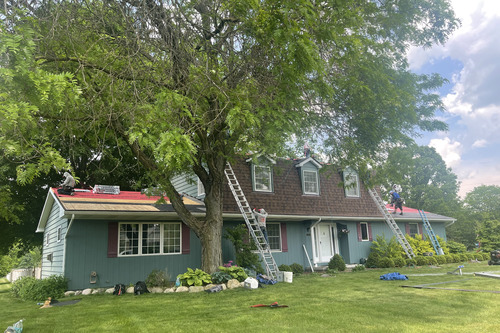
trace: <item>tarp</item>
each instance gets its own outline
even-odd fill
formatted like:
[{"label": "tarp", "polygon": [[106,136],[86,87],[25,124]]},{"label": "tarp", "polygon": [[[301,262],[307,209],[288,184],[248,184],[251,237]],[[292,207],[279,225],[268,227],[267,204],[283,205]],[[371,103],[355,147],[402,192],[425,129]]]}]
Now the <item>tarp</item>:
[{"label": "tarp", "polygon": [[383,280],[408,280],[408,277],[405,275],[403,275],[398,272],[394,272],[392,273],[388,273],[380,276],[380,279]]}]

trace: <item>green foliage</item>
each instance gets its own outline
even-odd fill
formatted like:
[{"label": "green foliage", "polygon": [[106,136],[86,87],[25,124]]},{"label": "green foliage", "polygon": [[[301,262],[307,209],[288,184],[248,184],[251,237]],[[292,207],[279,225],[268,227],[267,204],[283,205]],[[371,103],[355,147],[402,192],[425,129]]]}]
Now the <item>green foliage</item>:
[{"label": "green foliage", "polygon": [[406,260],[404,258],[400,257],[397,257],[393,259],[393,260],[395,267],[402,267],[406,266]]},{"label": "green foliage", "polygon": [[219,269],[222,272],[229,274],[233,279],[237,279],[240,282],[244,281],[248,276],[243,267],[236,266],[226,267],[220,266]]},{"label": "green foliage", "polygon": [[346,265],[343,259],[339,254],[335,254],[330,260],[328,264],[328,268],[332,270],[341,271],[345,271],[346,267]]},{"label": "green foliage", "polygon": [[422,255],[427,252],[431,252],[434,253],[434,250],[429,240],[424,240],[422,235],[418,234],[413,238],[408,235],[405,236],[408,242],[411,246],[413,250],[415,255]]},{"label": "green foliage", "polygon": [[466,253],[463,253],[459,254],[460,258],[459,262],[467,262],[469,259],[467,254]]},{"label": "green foliage", "polygon": [[360,264],[357,265],[352,268],[352,272],[354,272],[365,271],[366,269],[364,265]]},{"label": "green foliage", "polygon": [[378,260],[380,259],[380,255],[377,253],[372,251],[372,252],[369,253],[366,263],[365,262],[366,267],[370,268],[374,268],[377,267]]},{"label": "green foliage", "polygon": [[145,282],[147,286],[156,287],[165,287],[170,286],[170,277],[168,273],[166,271],[154,269],[148,276],[145,281]]},{"label": "green foliage", "polygon": [[446,254],[448,255],[444,255],[445,259],[446,259],[446,263],[451,263],[453,262],[453,258],[452,254]]},{"label": "green foliage", "polygon": [[20,258],[23,248],[23,244],[19,241],[14,243],[9,250],[8,254],[4,255],[0,257],[0,276],[5,276],[14,268],[18,267],[21,259]]},{"label": "green foliage", "polygon": [[20,258],[19,267],[20,268],[29,268],[40,267],[42,262],[42,247],[40,246],[36,246],[31,249]]},{"label": "green foliage", "polygon": [[382,268],[391,268],[395,267],[395,264],[393,259],[388,257],[383,257],[378,260],[377,267]]},{"label": "green foliage", "polygon": [[413,258],[409,259],[411,258],[406,258],[408,259],[405,259],[407,267],[408,266],[416,266],[417,264],[416,260]]},{"label": "green foliage", "polygon": [[256,248],[252,238],[249,242],[245,242],[244,239],[248,239],[248,229],[245,224],[240,224],[233,228],[227,228],[226,230],[225,237],[232,242],[235,252],[236,260],[236,264],[239,266],[248,268],[253,270],[257,273],[265,273],[261,265],[259,254],[255,252]]},{"label": "green foliage", "polygon": [[294,263],[290,265],[290,267],[291,271],[296,275],[302,274],[304,271],[304,270],[303,266],[297,263]]},{"label": "green foliage", "polygon": [[233,278],[231,275],[226,272],[221,271],[217,271],[211,274],[212,279],[212,283],[218,284],[222,284],[225,283]]},{"label": "green foliage", "polygon": [[413,259],[415,259],[416,265],[420,266],[424,266],[428,264],[427,257],[423,256],[417,256]]},{"label": "green foliage", "polygon": [[427,259],[427,263],[428,265],[432,265],[436,266],[438,263],[438,262],[435,256],[428,256]]},{"label": "green foliage", "polygon": [[447,260],[446,255],[439,255],[435,257],[436,260],[439,265],[442,265],[447,263]]},{"label": "green foliage", "polygon": [[49,297],[56,299],[62,297],[67,289],[67,280],[65,277],[57,275],[53,275],[41,280],[32,277],[23,277],[15,281],[12,285],[11,291],[14,296],[26,301],[44,301]]},{"label": "green foliage", "polygon": [[467,250],[466,246],[463,244],[450,240],[449,239],[446,243],[447,248],[449,249],[449,253],[465,253]]},{"label": "green foliage", "polygon": [[181,282],[182,286],[202,286],[208,284],[212,282],[211,277],[211,275],[199,269],[194,270],[190,268],[187,268],[187,272],[186,272],[177,276]]},{"label": "green foliage", "polygon": [[[491,251],[500,249],[500,217],[494,219],[493,218],[489,219],[485,219],[479,224],[478,231],[478,240],[481,244],[481,248],[486,251]],[[491,215],[494,213],[490,213]]]},{"label": "green foliage", "polygon": [[384,235],[377,235],[376,238],[372,243],[370,250],[381,258],[385,257],[392,258],[401,257],[405,254],[403,250],[397,241],[395,236],[392,237],[388,243]]},{"label": "green foliage", "polygon": [[285,272],[283,271],[289,272],[293,271],[292,270],[290,266],[285,264],[283,264],[278,267],[279,271]]},{"label": "green foliage", "polygon": [[461,257],[459,253],[455,253],[453,254],[452,255],[453,261],[451,262],[456,263],[462,262],[461,261]]}]

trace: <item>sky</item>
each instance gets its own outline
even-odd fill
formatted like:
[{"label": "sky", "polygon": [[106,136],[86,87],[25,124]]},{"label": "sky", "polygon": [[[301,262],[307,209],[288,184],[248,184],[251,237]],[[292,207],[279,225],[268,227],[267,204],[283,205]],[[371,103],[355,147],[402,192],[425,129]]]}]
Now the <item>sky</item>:
[{"label": "sky", "polygon": [[476,187],[483,185],[500,185],[500,0],[451,0],[450,2],[461,24],[444,45],[437,45],[427,49],[411,48],[408,54],[411,70],[417,73],[439,73],[450,81],[438,91],[443,101],[447,111],[437,114],[438,118],[448,123],[449,131],[426,133],[416,141],[420,144],[434,147],[461,183],[459,194],[462,198]]}]

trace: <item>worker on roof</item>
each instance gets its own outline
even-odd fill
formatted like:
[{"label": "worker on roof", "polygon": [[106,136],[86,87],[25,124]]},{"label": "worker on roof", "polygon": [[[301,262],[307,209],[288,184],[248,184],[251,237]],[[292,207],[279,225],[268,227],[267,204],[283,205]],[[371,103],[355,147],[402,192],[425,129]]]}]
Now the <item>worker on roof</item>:
[{"label": "worker on roof", "polygon": [[392,190],[389,192],[391,196],[391,205],[395,206],[394,207],[393,215],[394,214],[396,214],[399,207],[400,211],[400,215],[403,215],[403,208],[402,206],[403,200],[397,192],[398,191]]},{"label": "worker on roof", "polygon": [[59,193],[60,194],[70,195],[74,195],[74,189],[76,182],[75,180],[69,172],[65,172],[63,175],[65,178],[64,182],[60,185],[62,187],[56,191]]}]

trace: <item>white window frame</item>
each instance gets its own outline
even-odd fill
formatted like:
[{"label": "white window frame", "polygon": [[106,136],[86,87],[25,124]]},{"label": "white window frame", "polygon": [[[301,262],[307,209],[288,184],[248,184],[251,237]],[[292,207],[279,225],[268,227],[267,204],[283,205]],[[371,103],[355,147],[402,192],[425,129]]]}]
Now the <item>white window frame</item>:
[{"label": "white window frame", "polygon": [[[182,222],[160,222],[150,221],[148,222],[120,222],[118,228],[118,256],[121,257],[145,256],[156,255],[177,255],[182,254]],[[143,225],[154,224],[160,225],[160,233],[159,240],[160,240],[158,253],[143,253]],[[123,253],[127,250],[120,247],[121,243],[120,235],[122,235],[121,230],[121,225],[127,225],[130,224],[132,225],[137,224],[138,226],[137,234],[138,232],[137,241],[137,254],[129,254]],[[178,225],[179,229],[179,248],[178,252],[164,252],[165,240],[165,225]]]},{"label": "white window frame", "polygon": [[[252,164],[252,176],[253,190],[259,192],[272,192],[273,190],[273,186],[272,169],[270,166],[264,165],[260,165]],[[257,172],[257,169],[261,169],[263,173],[266,173],[267,175],[268,184],[264,184],[263,182],[258,183],[257,180],[256,176]],[[268,188],[266,189],[263,187],[267,186]],[[264,169],[267,169],[267,172],[264,171]],[[259,187],[258,185],[260,185],[260,189]]]},{"label": "white window frame", "polygon": [[205,191],[204,186],[200,179],[198,177],[197,186],[197,195],[200,196],[205,195]]},{"label": "white window frame", "polygon": [[[278,238],[279,240],[278,242],[280,247],[276,248],[271,247],[271,243],[270,245],[270,250],[273,252],[282,252],[282,238],[281,223],[271,223],[267,222],[267,228],[268,236],[268,240],[271,238]],[[272,226],[278,225],[278,235],[274,235],[274,236],[269,235],[269,226],[273,225]]]},{"label": "white window frame", "polygon": [[[408,223],[409,229],[408,227],[409,233],[409,235],[414,238],[415,236],[420,234],[420,232],[418,223]],[[411,230],[412,225],[416,226],[416,233],[412,235]]]},{"label": "white window frame", "polygon": [[[367,222],[360,222],[360,229],[361,237],[361,241],[369,241],[370,239],[368,224]],[[363,229],[367,230],[366,231],[366,238],[367,239],[363,238]]]},{"label": "white window frame", "polygon": [[[302,170],[302,180],[303,192],[304,194],[319,195],[319,178],[318,171],[316,170]],[[316,189],[316,191],[312,192],[313,191],[308,191],[306,186],[306,173],[308,173],[312,175],[314,175],[315,179],[315,182],[314,182]],[[312,181],[308,181],[307,183],[312,184],[313,184],[313,182]]]},{"label": "white window frame", "polygon": [[[354,170],[349,167],[344,170],[343,174],[343,178],[345,195],[347,197],[360,197],[360,193],[359,178],[358,173]],[[353,187],[352,184],[356,184]]]},{"label": "white window frame", "polygon": [[57,242],[60,242],[62,239],[62,227],[58,227],[57,230]]}]

